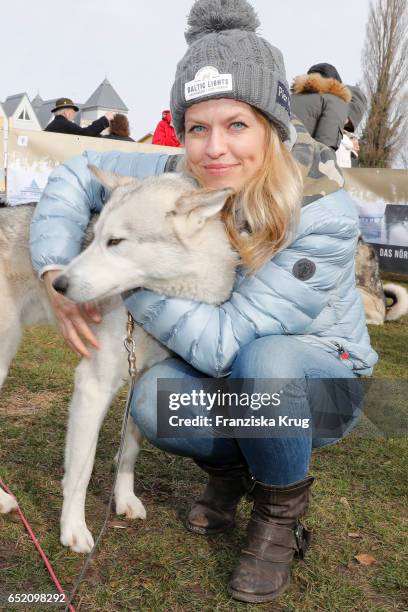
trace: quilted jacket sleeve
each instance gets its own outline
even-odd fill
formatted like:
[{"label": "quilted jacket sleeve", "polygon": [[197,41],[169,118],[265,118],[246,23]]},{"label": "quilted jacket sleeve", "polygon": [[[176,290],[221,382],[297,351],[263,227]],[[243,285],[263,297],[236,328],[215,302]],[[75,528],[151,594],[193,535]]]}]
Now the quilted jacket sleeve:
[{"label": "quilted jacket sleeve", "polygon": [[253,276],[246,276],[242,270],[238,273],[231,299],[220,305],[211,305],[163,296],[147,290],[138,290],[126,298],[126,305],[136,320],[147,331],[197,369],[214,377],[228,375],[237,354],[242,346],[258,337],[277,334],[303,334],[328,303],[331,295],[341,283],[347,283],[354,273],[354,255],[358,232],[358,220],[349,196],[341,190],[311,204],[304,209],[296,240],[264,266]]},{"label": "quilted jacket sleeve", "polygon": [[84,233],[92,212],[98,212],[106,199],[105,190],[91,174],[87,166],[91,164],[122,175],[140,177],[156,175],[163,172],[168,156],[164,154],[124,153],[115,152],[101,153],[87,151],[82,155],[74,158],[58,166],[51,174],[34,214],[30,230],[30,245],[33,268],[41,274],[47,269],[65,267],[80,251]]},{"label": "quilted jacket sleeve", "polygon": [[333,95],[327,94],[322,96],[323,101],[322,108],[322,112],[314,131],[313,136],[316,140],[325,144],[336,151],[340,145],[343,132],[343,127],[347,120],[348,105],[344,101]]}]

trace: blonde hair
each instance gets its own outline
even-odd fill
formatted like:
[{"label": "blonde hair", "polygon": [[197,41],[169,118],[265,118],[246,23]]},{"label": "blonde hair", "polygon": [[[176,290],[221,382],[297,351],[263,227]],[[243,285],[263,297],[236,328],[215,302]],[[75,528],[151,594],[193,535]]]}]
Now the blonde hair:
[{"label": "blonde hair", "polygon": [[[264,161],[260,169],[242,190],[229,198],[221,213],[229,239],[240,255],[242,263],[253,274],[292,240],[298,223],[303,192],[303,179],[298,163],[280,139],[277,130],[263,114],[254,109],[257,116],[264,125],[266,136]],[[185,169],[192,174],[186,159]]]}]

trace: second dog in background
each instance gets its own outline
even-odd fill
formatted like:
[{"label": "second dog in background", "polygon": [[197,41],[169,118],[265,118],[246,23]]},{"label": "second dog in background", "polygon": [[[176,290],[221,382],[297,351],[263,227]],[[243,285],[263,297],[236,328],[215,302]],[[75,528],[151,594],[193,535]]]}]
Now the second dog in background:
[{"label": "second dog in background", "polygon": [[[367,243],[360,237],[358,243],[356,257],[356,283],[363,301],[366,318],[368,324],[381,325],[388,321],[395,321],[408,313],[408,293],[406,289],[399,285],[391,283],[383,284],[380,276],[379,263],[377,255],[374,247]],[[388,303],[387,299],[391,300],[391,304]]]}]

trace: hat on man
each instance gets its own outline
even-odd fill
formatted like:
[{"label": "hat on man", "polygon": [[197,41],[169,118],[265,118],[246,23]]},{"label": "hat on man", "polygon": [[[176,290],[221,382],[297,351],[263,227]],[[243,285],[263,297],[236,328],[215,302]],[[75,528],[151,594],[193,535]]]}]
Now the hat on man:
[{"label": "hat on man", "polygon": [[336,68],[332,65],[328,63],[319,63],[310,67],[306,74],[318,73],[325,78],[333,78],[341,83],[343,82]]},{"label": "hat on man", "polygon": [[55,107],[50,111],[53,113],[59,110],[61,110],[65,108],[71,108],[77,112],[79,111],[79,108],[75,105],[71,99],[67,98],[60,98],[56,100]]}]

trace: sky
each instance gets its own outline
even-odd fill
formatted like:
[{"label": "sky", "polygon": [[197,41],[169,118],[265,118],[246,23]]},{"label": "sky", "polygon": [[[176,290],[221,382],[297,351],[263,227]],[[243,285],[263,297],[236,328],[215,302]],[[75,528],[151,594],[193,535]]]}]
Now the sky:
[{"label": "sky", "polygon": [[[117,0],[107,3],[97,0],[65,0],[59,4],[57,0],[14,0],[5,3],[0,13],[0,25],[2,40],[0,90],[0,101],[13,94],[26,92],[31,100],[39,91],[43,99],[69,97],[80,103],[84,103],[106,76],[129,108],[129,114],[132,136],[136,139],[153,130],[161,117],[161,111],[169,106],[169,95],[177,64],[187,49],[184,37],[186,19],[193,0]],[[363,47],[370,0],[251,0],[261,22],[259,33],[283,52],[289,83],[296,75],[305,73],[310,66],[319,62],[328,62],[336,66],[345,84],[355,84],[361,77],[361,51]]]}]

